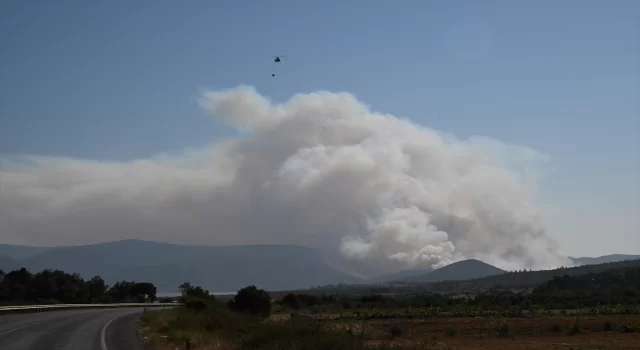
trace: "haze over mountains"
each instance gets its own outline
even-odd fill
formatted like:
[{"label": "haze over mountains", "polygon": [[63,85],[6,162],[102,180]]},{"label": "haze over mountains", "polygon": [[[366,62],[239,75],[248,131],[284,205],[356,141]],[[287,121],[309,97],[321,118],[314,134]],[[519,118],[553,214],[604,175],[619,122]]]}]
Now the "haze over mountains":
[{"label": "haze over mountains", "polygon": [[[325,264],[317,253],[311,249],[299,246],[281,245],[228,246],[222,247],[177,245],[136,240],[125,240],[101,244],[52,248],[19,261],[19,265],[35,272],[45,269],[59,269],[69,272],[77,272],[86,279],[99,274],[109,283],[124,280],[151,281],[163,292],[174,292],[181,283],[186,281],[220,292],[234,291],[249,284],[255,284],[268,289],[289,289],[334,283],[353,283],[358,280]],[[10,255],[12,250],[0,248],[0,254]]]},{"label": "haze over mountains", "polygon": [[16,260],[21,260],[35,256],[47,250],[52,249],[52,247],[42,247],[28,246],[8,244],[0,244],[0,256],[4,256],[9,257]]},{"label": "haze over mountains", "polygon": [[[64,247],[36,247],[9,245],[0,245],[0,269],[5,271],[25,267],[34,273],[46,269],[59,269],[69,272],[77,272],[85,278],[101,275],[109,284],[122,280],[150,281],[155,284],[160,292],[175,292],[179,284],[188,281],[216,292],[231,292],[250,284],[254,284],[269,290],[282,290],[299,289],[328,284],[379,283],[396,281],[419,282],[431,282],[449,280],[464,280],[500,274],[505,271],[475,259],[460,261],[435,270],[405,270],[397,273],[378,276],[365,280],[344,273],[326,264],[318,252],[312,249],[293,245],[198,246],[179,245],[137,240],[125,240],[100,244]],[[598,258],[571,258],[578,264],[584,264],[640,258],[640,255],[612,255]]]},{"label": "haze over mountains", "polygon": [[609,262],[613,262],[639,259],[640,255],[618,254],[613,254],[597,257],[581,257],[577,258],[571,257],[570,258],[575,265],[585,265],[600,264]]},{"label": "haze over mountains", "polygon": [[0,255],[0,270],[7,271],[18,268],[20,266],[20,262],[8,256],[4,255]]}]

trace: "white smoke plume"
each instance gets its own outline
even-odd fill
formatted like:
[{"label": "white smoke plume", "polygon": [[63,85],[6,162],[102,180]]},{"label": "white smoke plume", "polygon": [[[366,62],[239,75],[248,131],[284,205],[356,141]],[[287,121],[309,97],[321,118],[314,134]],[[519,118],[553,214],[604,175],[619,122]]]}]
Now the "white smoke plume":
[{"label": "white smoke plume", "polygon": [[205,93],[200,104],[217,119],[244,132],[205,149],[126,162],[101,162],[88,160],[35,156],[3,157],[0,166],[0,233],[4,242],[48,244],[85,243],[131,238],[198,244],[291,243],[317,248],[332,265],[361,276],[392,272],[406,268],[439,267],[464,258],[477,258],[503,266],[538,267],[562,263],[553,240],[546,235],[544,225],[534,205],[537,170],[547,157],[530,150],[479,137],[464,142],[393,116],[374,113],[350,94],[323,92],[296,95],[284,104],[275,104],[249,87],[242,86],[235,89]]}]

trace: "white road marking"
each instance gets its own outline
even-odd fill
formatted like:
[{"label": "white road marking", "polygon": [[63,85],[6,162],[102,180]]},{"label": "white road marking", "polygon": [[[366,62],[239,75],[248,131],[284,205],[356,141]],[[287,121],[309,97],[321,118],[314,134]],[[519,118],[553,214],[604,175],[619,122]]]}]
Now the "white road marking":
[{"label": "white road marking", "polygon": [[39,321],[32,323],[19,327],[0,333],[0,336],[2,336],[13,332],[21,329],[26,328],[30,326],[42,323],[47,321],[49,320],[41,320],[43,321]]},{"label": "white road marking", "polygon": [[121,317],[140,312],[138,311],[134,311],[136,312],[131,312],[124,314],[122,314],[113,318],[106,323],[104,325],[101,330],[100,340],[101,344],[101,350],[108,350],[108,348],[106,344],[106,331],[108,326],[114,321]]}]

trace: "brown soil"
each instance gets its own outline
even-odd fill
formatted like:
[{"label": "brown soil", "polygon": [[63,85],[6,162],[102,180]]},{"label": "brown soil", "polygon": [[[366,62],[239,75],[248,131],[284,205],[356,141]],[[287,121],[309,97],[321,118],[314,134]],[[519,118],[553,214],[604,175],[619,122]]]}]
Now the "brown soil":
[{"label": "brown soil", "polygon": [[566,335],[529,337],[499,338],[461,337],[436,339],[435,341],[417,342],[413,340],[381,341],[370,341],[370,345],[383,344],[422,344],[421,348],[430,349],[640,349],[640,340],[638,334],[628,333],[594,333],[590,334],[583,334],[572,336]]},{"label": "brown soil", "polygon": [[[374,339],[368,342],[372,345],[381,343],[390,344],[420,344],[432,349],[479,349],[484,348],[499,349],[503,348],[516,349],[553,349],[557,348],[590,349],[640,349],[640,333],[624,333],[619,330],[621,324],[640,324],[640,316],[582,316],[578,319],[581,332],[572,335],[568,333],[577,318],[573,317],[550,316],[552,317],[522,318],[513,319],[505,318],[484,319],[480,318],[446,318],[417,320],[413,319],[370,320],[363,322],[352,321],[344,323],[340,322],[336,326],[342,328],[364,324],[367,335]],[[394,340],[390,334],[391,326],[400,329],[402,334]],[[604,331],[604,325],[608,320],[613,327],[613,331]]]},{"label": "brown soil", "polygon": [[[610,349],[640,349],[640,333],[624,333],[619,330],[621,325],[640,325],[640,315],[588,316],[579,316],[578,321],[580,331],[572,335],[568,333],[576,321],[576,316],[546,316],[527,318],[459,318],[455,317],[419,319],[375,319],[363,321],[357,320],[336,320],[337,314],[325,314],[318,317],[327,321],[327,325],[336,329],[349,330],[360,335],[364,331],[368,344],[374,347],[381,344],[394,345],[408,345],[423,349]],[[175,350],[166,345],[161,338],[142,328],[139,334],[151,341],[150,348],[160,350]],[[268,318],[267,322],[281,322],[290,319],[289,313],[277,313]],[[197,349],[234,349],[230,344],[218,343]],[[391,335],[391,327],[400,329],[400,335],[394,338]],[[605,322],[609,322],[613,330],[605,331]]]}]

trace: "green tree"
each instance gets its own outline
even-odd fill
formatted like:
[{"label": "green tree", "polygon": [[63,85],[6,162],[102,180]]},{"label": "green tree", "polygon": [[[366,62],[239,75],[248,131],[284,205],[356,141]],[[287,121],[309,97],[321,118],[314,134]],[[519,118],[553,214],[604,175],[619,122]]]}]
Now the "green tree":
[{"label": "green tree", "polygon": [[256,286],[252,285],[238,291],[233,300],[229,301],[229,308],[234,311],[249,314],[255,316],[265,317],[269,315],[271,308],[271,298],[265,290],[256,288]]},{"label": "green tree", "polygon": [[151,302],[155,301],[156,297],[156,287],[152,283],[146,282],[142,282],[140,283],[136,283],[131,286],[130,293],[131,296],[136,298],[140,302]]},{"label": "green tree", "polygon": [[298,300],[298,299],[294,293],[288,293],[288,294],[284,296],[281,303],[290,307],[294,309],[298,309],[300,308],[300,304]]},{"label": "green tree", "polygon": [[132,296],[131,289],[135,282],[121,281],[116,283],[109,289],[107,293],[113,301],[120,302],[124,302],[128,300]]},{"label": "green tree", "polygon": [[183,282],[179,287],[179,289],[183,298],[188,296],[190,297],[209,298],[214,296],[212,295],[211,295],[209,291],[199,286],[192,286],[190,282]]},{"label": "green tree", "polygon": [[92,300],[103,300],[105,294],[108,289],[108,287],[103,279],[99,276],[96,276],[87,282],[88,287],[89,297]]},{"label": "green tree", "polygon": [[68,303],[84,303],[96,301],[108,302],[112,301],[123,302],[133,300],[155,301],[156,295],[155,286],[149,283],[138,283],[130,281],[122,281],[109,288],[99,275],[86,282],[78,273],[70,273],[60,270],[46,269],[34,274],[24,268],[3,274],[0,280],[0,303],[32,302],[43,303],[57,302]]},{"label": "green tree", "polygon": [[187,293],[190,289],[191,287],[191,283],[189,282],[184,282],[178,287],[183,297],[187,295]]}]

